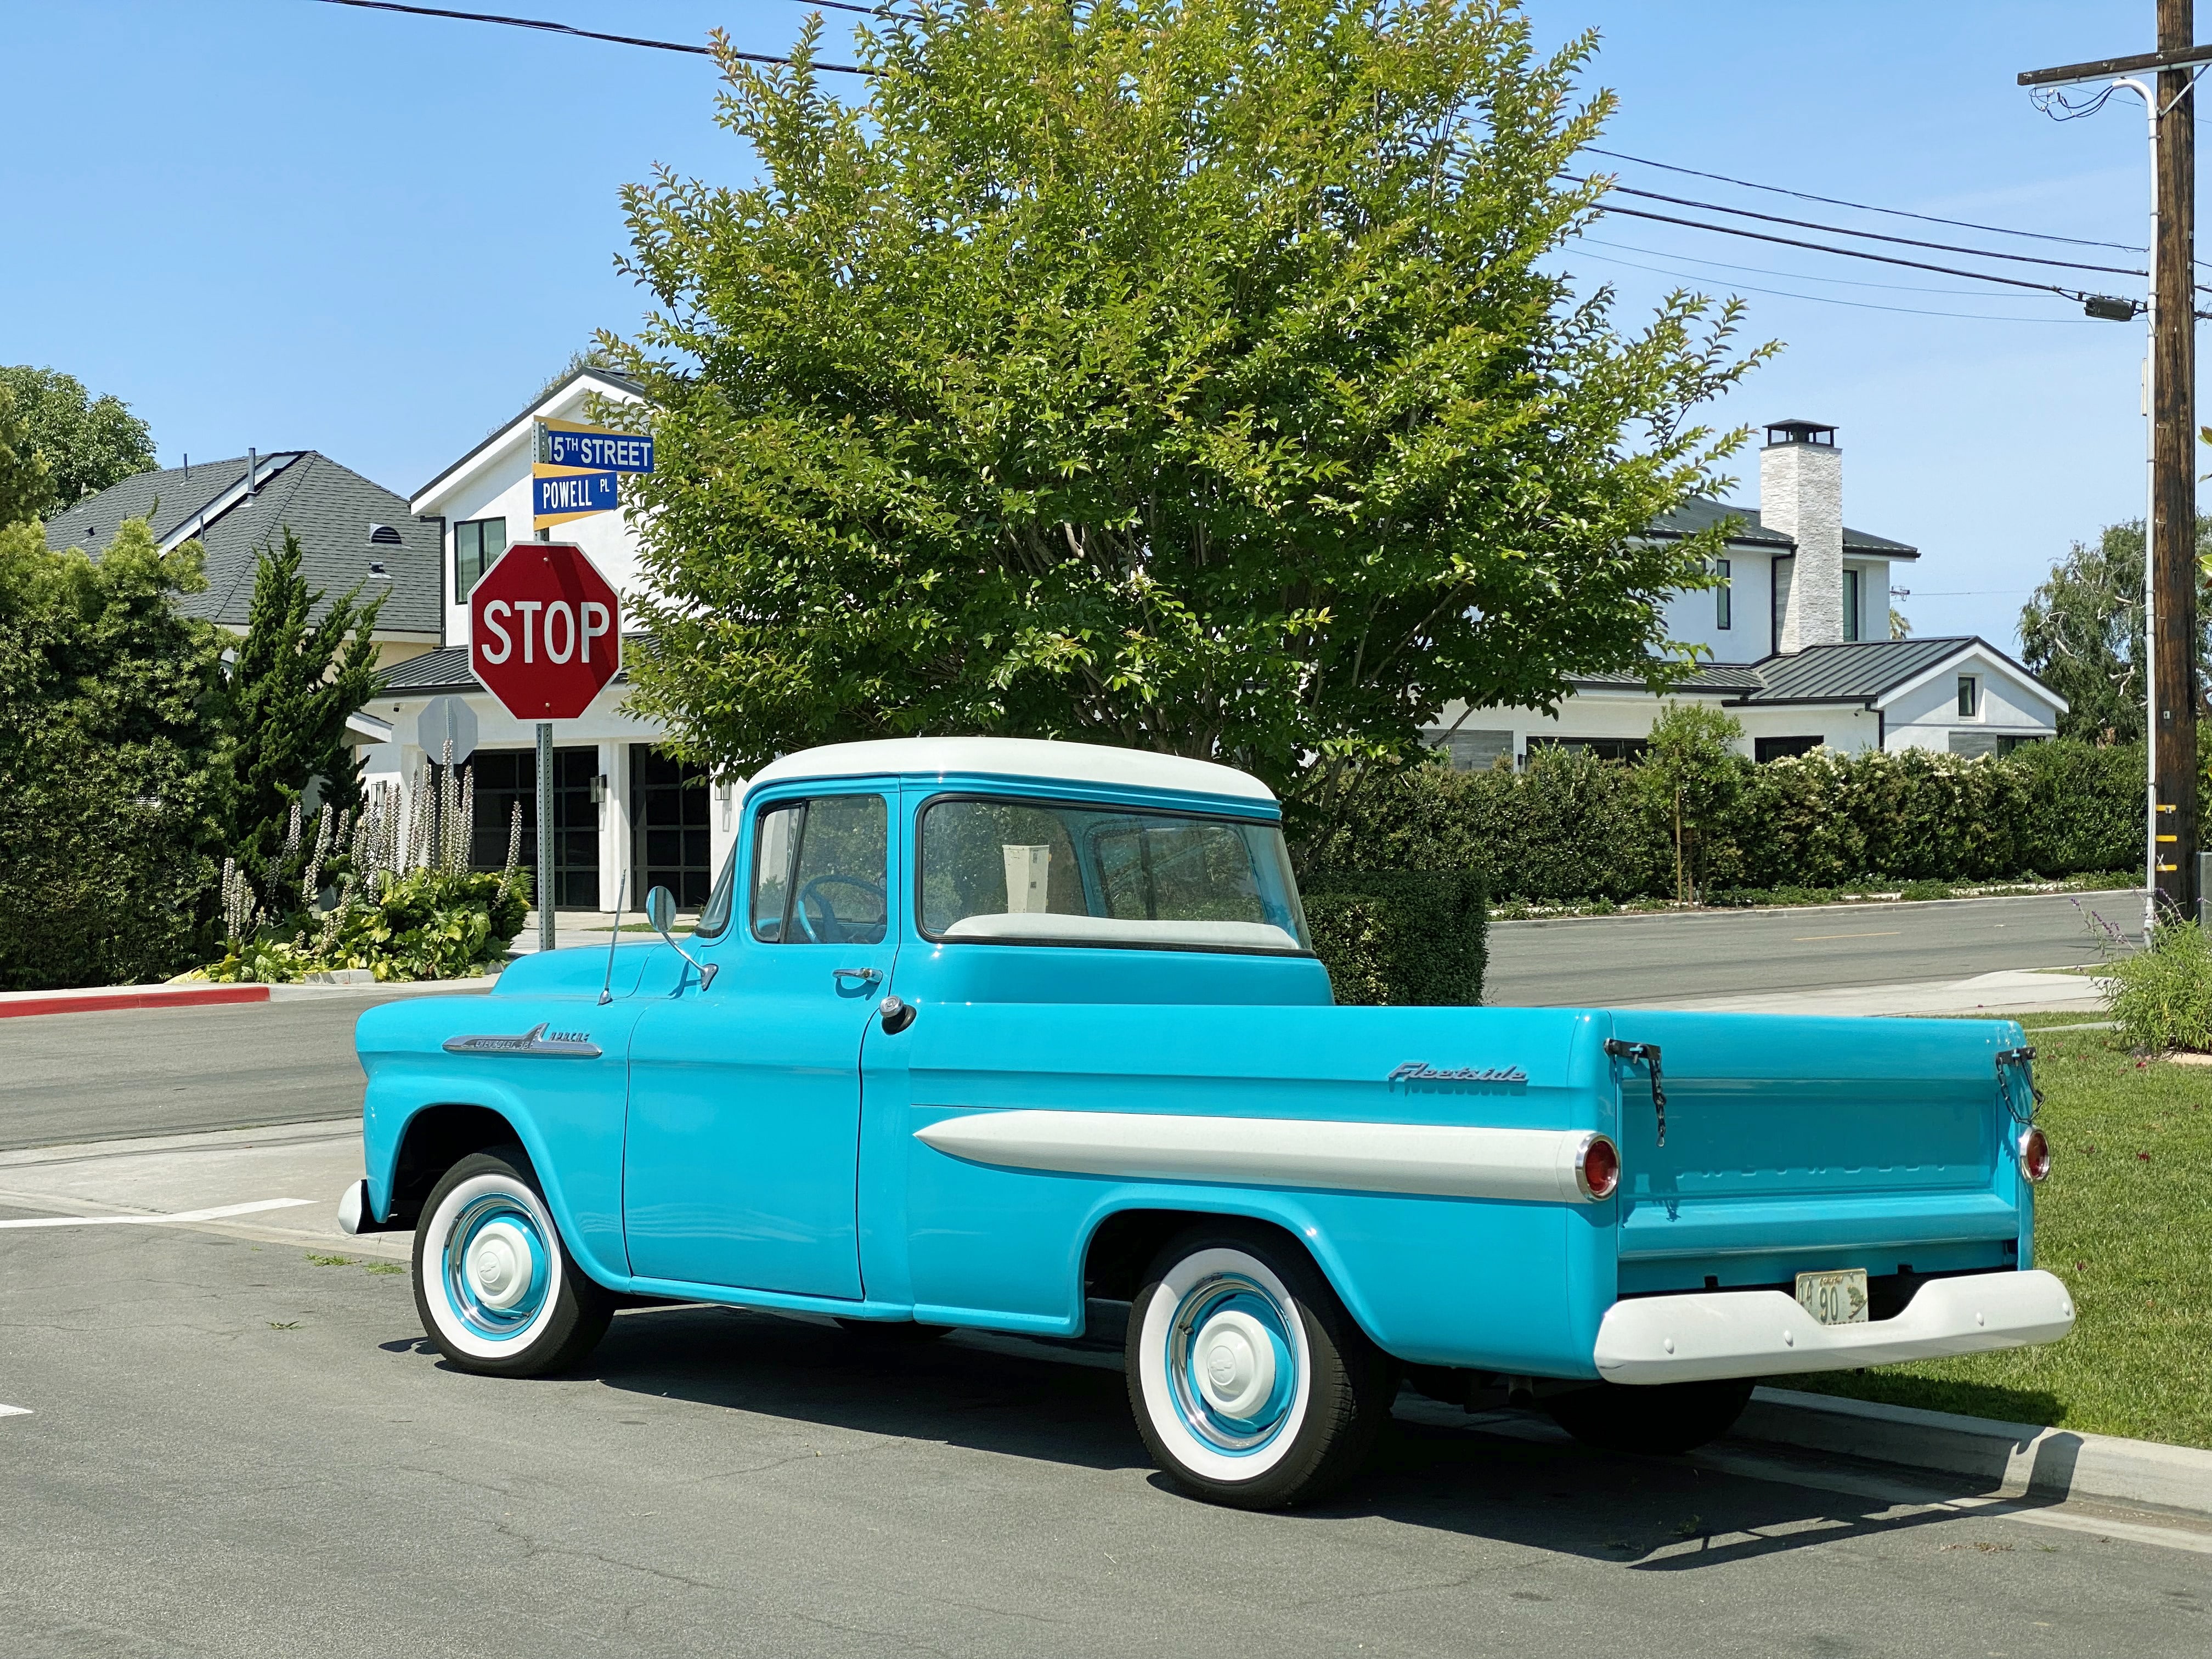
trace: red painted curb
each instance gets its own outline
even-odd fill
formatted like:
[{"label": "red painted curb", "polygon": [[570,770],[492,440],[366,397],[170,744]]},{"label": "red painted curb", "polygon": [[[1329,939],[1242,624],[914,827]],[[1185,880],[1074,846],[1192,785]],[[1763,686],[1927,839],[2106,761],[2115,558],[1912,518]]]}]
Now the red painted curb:
[{"label": "red painted curb", "polygon": [[270,999],[268,985],[212,985],[175,988],[160,987],[131,988],[68,993],[32,993],[0,996],[0,1018],[93,1012],[265,1002]]}]

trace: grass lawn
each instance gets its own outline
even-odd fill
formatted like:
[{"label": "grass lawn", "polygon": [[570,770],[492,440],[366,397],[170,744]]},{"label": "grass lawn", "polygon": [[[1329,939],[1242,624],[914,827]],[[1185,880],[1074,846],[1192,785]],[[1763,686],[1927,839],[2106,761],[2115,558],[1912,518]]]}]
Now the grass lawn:
[{"label": "grass lawn", "polygon": [[2072,1335],[2051,1346],[1863,1370],[1771,1379],[1776,1385],[1984,1417],[2212,1448],[2212,1068],[2135,1059],[2110,1030],[2071,1030],[2036,1036],[2036,1028],[2075,1024],[2082,1015],[2027,1016],[2039,1055],[2034,1073],[2046,1097],[2039,1118],[2053,1146],[2053,1174],[2037,1193],[2035,1265],[2059,1274],[2074,1291],[2079,1320]]}]

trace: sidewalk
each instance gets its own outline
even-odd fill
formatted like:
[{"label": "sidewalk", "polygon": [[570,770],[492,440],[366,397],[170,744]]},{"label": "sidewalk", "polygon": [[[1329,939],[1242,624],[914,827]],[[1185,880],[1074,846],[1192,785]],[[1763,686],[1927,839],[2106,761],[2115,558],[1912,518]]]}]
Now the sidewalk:
[{"label": "sidewalk", "polygon": [[2093,1017],[2102,1013],[2106,980],[2063,970],[2010,969],[1955,980],[1647,1001],[1635,1006],[1681,1011],[1895,1017],[1985,1014],[1992,1018],[2039,1012],[2078,1012]]}]

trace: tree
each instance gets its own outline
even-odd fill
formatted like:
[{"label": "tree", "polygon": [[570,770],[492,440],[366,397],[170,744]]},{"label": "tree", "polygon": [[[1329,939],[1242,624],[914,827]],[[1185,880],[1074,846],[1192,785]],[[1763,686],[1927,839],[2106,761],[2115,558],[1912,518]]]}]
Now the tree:
[{"label": "tree", "polygon": [[1555,707],[1576,672],[1628,667],[1662,684],[1678,670],[1658,611],[1670,591],[1708,585],[1717,539],[1659,540],[1639,532],[1690,494],[1723,487],[1713,469],[1742,437],[1696,424],[1693,412],[1765,352],[1734,349],[1737,308],[1677,294],[1637,333],[1615,328],[1607,289],[1580,301],[1547,263],[1589,215],[1603,185],[1562,176],[1613,106],[1607,92],[1574,102],[1594,36],[1541,58],[1513,1],[1013,0],[891,18],[858,36],[867,101],[841,104],[812,70],[819,21],[804,32],[791,70],[751,68],[723,44],[720,122],[753,147],[764,181],[737,191],[662,176],[624,192],[635,249],[625,263],[658,301],[635,343],[602,337],[647,391],[660,469],[631,495],[653,596],[638,607],[654,642],[631,659],[640,707],[665,719],[686,757],[740,772],[805,743],[904,733],[988,732],[1091,739],[1234,760],[1310,804],[1364,763],[1411,756],[1447,701]]},{"label": "tree", "polygon": [[40,517],[67,508],[83,497],[156,465],[149,424],[131,413],[128,405],[111,393],[93,399],[85,386],[73,376],[48,368],[0,365],[0,382],[11,391],[35,449],[43,456],[49,475],[49,493],[36,509]]},{"label": "tree", "polygon": [[0,988],[21,989],[142,981],[173,973],[195,959],[196,927],[214,884],[222,742],[216,707],[217,641],[210,624],[179,616],[173,601],[204,586],[198,542],[161,553],[143,521],[126,521],[97,563],[81,551],[50,552],[35,522],[0,529]]},{"label": "tree", "polygon": [[1639,771],[1661,820],[1671,826],[1674,853],[1676,899],[1695,899],[1709,865],[1709,844],[1743,791],[1747,763],[1738,750],[1744,734],[1741,722],[1716,707],[1702,703],[1669,702],[1655,720]]},{"label": "tree", "polygon": [[256,878],[272,912],[296,908],[312,896],[272,890],[290,878],[281,860],[293,807],[319,778],[320,799],[347,808],[361,805],[360,763],[348,746],[345,720],[370,700],[377,683],[373,628],[382,600],[358,605],[358,586],[330,605],[319,620],[310,619],[325,597],[301,574],[301,546],[288,526],[278,550],[264,550],[258,560],[246,631],[225,677],[224,719],[233,740],[228,804],[228,848]]},{"label": "tree", "polygon": [[[2039,678],[2069,701],[2069,711],[2059,717],[2058,732],[2091,741],[2138,742],[2143,735],[2142,621],[2144,563],[2142,521],[2138,520],[2107,526],[2094,544],[2075,542],[2023,608],[2020,621],[2023,661]],[[2200,572],[2199,619],[2212,626],[2212,588],[2203,574],[2208,555],[2212,555],[2212,518],[2199,517],[2197,533]],[[2200,665],[2212,661],[2212,634],[2201,635],[2197,653]]]},{"label": "tree", "polygon": [[48,468],[32,436],[29,423],[18,407],[11,386],[0,379],[0,527],[34,520],[41,515],[52,498]]}]

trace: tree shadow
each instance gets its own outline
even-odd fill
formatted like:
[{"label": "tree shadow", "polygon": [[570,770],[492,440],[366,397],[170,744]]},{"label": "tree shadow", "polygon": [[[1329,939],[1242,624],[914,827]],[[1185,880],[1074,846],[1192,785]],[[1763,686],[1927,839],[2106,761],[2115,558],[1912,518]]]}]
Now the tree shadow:
[{"label": "tree shadow", "polygon": [[[1959,1510],[1897,1508],[1966,1493],[1972,1484],[1911,1475],[1890,1491],[1862,1468],[1859,1496],[1734,1472],[1706,1459],[1619,1457],[1578,1445],[1535,1414],[1499,1413],[1469,1418],[1408,1395],[1401,1400],[1368,1471],[1330,1502],[1285,1513],[1285,1524],[1365,1516],[1653,1571],[1682,1571],[1955,1519]],[[1117,1358],[1054,1344],[973,1334],[936,1342],[728,1308],[695,1306],[626,1312],[581,1372],[610,1388],[754,1413],[1097,1470],[1146,1469],[1149,1461],[1132,1421]],[[1185,1502],[1163,1475],[1148,1478],[1162,1495]]]}]

